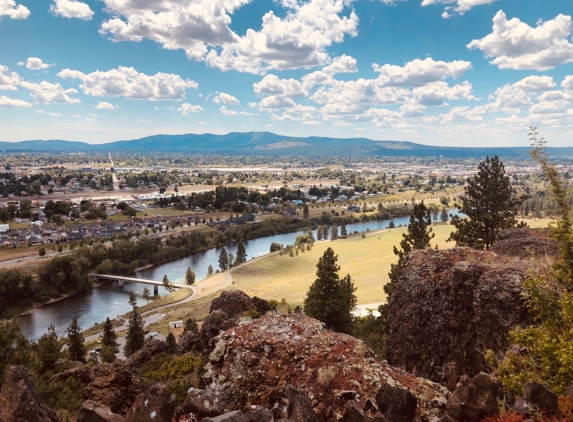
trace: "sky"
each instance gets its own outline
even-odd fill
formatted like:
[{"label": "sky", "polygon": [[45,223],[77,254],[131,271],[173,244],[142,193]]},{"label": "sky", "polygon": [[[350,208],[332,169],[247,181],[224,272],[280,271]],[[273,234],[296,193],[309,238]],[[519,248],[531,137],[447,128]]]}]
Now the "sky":
[{"label": "sky", "polygon": [[479,146],[528,146],[528,128],[534,125],[551,146],[573,146],[573,1],[565,0],[0,0],[0,140],[59,139],[99,143],[138,138],[156,134],[217,133],[267,131],[289,136],[364,137],[379,140],[402,140],[434,145]]}]

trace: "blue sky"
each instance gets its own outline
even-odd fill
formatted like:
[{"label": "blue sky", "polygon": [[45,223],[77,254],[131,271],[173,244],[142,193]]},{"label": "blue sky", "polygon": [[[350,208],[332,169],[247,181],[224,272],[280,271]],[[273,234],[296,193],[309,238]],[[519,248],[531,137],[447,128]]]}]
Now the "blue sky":
[{"label": "blue sky", "polygon": [[573,146],[573,22],[572,0],[104,0],[0,0],[0,140],[61,139],[101,143],[162,133],[225,133],[233,131],[268,131],[293,136],[365,137],[383,140],[405,140],[436,145],[493,146],[528,145],[527,127],[535,125],[552,146]]}]

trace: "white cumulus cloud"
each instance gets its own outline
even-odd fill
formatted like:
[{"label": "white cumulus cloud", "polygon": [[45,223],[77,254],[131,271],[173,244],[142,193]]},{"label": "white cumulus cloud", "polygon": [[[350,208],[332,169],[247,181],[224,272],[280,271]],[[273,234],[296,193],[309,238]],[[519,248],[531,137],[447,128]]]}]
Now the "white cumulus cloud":
[{"label": "white cumulus cloud", "polygon": [[561,14],[551,20],[540,23],[534,28],[516,18],[508,20],[504,11],[499,11],[493,19],[493,32],[483,38],[471,41],[466,47],[483,51],[488,58],[493,58],[490,63],[497,66],[501,69],[530,70],[544,71],[566,63],[573,63],[573,45],[569,40],[572,30],[572,17]]},{"label": "white cumulus cloud", "polygon": [[70,97],[69,94],[76,94],[79,92],[73,88],[67,89],[63,88],[58,82],[54,84],[44,81],[39,84],[33,83],[26,81],[22,81],[19,85],[30,91],[30,95],[39,103],[67,103],[72,104],[81,102],[79,99]]},{"label": "white cumulus cloud", "polygon": [[134,100],[162,101],[163,100],[183,100],[186,96],[186,89],[199,87],[197,83],[188,79],[184,80],[179,75],[162,73],[158,73],[152,76],[141,73],[131,67],[120,67],[107,71],[97,71],[87,74],[75,70],[65,69],[58,73],[59,77],[66,79],[80,79],[83,83],[79,86],[86,95],[96,96],[123,97]]},{"label": "white cumulus cloud", "polygon": [[0,90],[10,90],[12,91],[17,90],[17,86],[20,82],[20,76],[15,72],[9,72],[9,68],[0,64]]},{"label": "white cumulus cloud", "polygon": [[16,4],[15,0],[0,0],[0,20],[2,16],[7,16],[12,19],[27,19],[30,15],[30,10],[26,7],[22,5]]},{"label": "white cumulus cloud", "polygon": [[379,81],[383,84],[389,86],[422,86],[431,83],[441,81],[450,77],[457,79],[461,77],[466,72],[472,68],[471,62],[465,61],[455,61],[451,62],[435,61],[431,58],[427,58],[423,60],[417,59],[407,63],[404,67],[387,64],[380,66],[373,63],[373,69],[380,74]]},{"label": "white cumulus cloud", "polygon": [[539,76],[533,75],[528,77],[527,77],[518,82],[514,84],[514,86],[525,91],[534,92],[539,92],[551,90],[555,88],[556,84],[551,76]]},{"label": "white cumulus cloud", "polygon": [[462,15],[466,12],[477,6],[490,4],[499,0],[423,0],[421,5],[426,6],[438,4],[447,4],[453,6],[447,6],[444,11],[442,15],[443,18],[448,18],[451,16],[452,12],[457,14]]},{"label": "white cumulus cloud", "polygon": [[240,101],[235,97],[229,94],[221,92],[216,95],[213,99],[213,100],[216,104],[220,104],[221,103],[225,105],[236,105],[240,104]]},{"label": "white cumulus cloud", "polygon": [[302,83],[294,79],[280,79],[277,75],[268,74],[259,82],[253,84],[254,92],[258,94],[273,95],[282,95],[290,97],[305,96],[309,94],[303,87]]},{"label": "white cumulus cloud", "polygon": [[29,57],[26,62],[26,67],[31,70],[41,70],[46,69],[50,67],[55,66],[55,64],[48,64],[43,62],[40,58],[34,57]]},{"label": "white cumulus cloud", "polygon": [[27,108],[32,106],[32,104],[22,100],[9,98],[5,96],[0,96],[0,106],[13,107],[18,107]]},{"label": "white cumulus cloud", "polygon": [[240,113],[236,112],[238,111],[232,110],[227,109],[225,105],[224,104],[220,109],[220,113],[226,116],[238,115]]},{"label": "white cumulus cloud", "polygon": [[98,104],[93,108],[97,109],[102,110],[100,109],[112,110],[116,109],[116,106],[108,102],[104,102],[98,101]]},{"label": "white cumulus cloud", "polygon": [[191,113],[195,113],[200,112],[204,110],[201,106],[188,104],[189,103],[183,103],[177,110],[183,115],[188,115]]},{"label": "white cumulus cloud", "polygon": [[87,4],[77,0],[54,0],[54,4],[50,5],[50,12],[56,16],[67,18],[76,18],[84,20],[91,20],[94,14],[94,13]]}]

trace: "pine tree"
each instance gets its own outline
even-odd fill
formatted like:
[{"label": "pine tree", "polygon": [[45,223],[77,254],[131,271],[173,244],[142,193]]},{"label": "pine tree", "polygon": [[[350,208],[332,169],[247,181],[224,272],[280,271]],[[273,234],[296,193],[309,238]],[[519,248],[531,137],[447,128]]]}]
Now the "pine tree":
[{"label": "pine tree", "polygon": [[317,265],[317,277],[314,283],[310,287],[304,302],[305,313],[310,316],[324,322],[327,328],[336,331],[348,333],[351,329],[352,325],[352,317],[351,313],[356,305],[355,289],[352,280],[348,274],[343,280],[340,280],[338,272],[340,268],[337,264],[338,257],[334,253],[333,248],[327,248]]},{"label": "pine tree", "polygon": [[208,277],[212,276],[214,272],[213,268],[214,267],[210,264],[208,268],[207,274],[207,278]]},{"label": "pine tree", "polygon": [[228,255],[226,250],[227,249],[223,248],[222,249],[219,256],[219,266],[222,271],[224,271],[228,269],[229,265]]},{"label": "pine tree", "polygon": [[191,332],[197,334],[199,333],[199,331],[197,323],[195,319],[193,318],[189,318],[185,320],[184,331],[182,332]]},{"label": "pine tree", "polygon": [[403,238],[400,243],[400,249],[394,247],[394,254],[399,257],[398,262],[391,265],[389,276],[389,283],[384,286],[384,290],[389,298],[392,292],[393,287],[398,280],[400,274],[400,270],[404,257],[413,250],[425,249],[431,246],[430,241],[436,235],[432,233],[431,222],[431,211],[426,207],[423,201],[418,204],[415,204],[411,213],[407,233],[402,234]]},{"label": "pine tree", "polygon": [[314,243],[315,240],[312,229],[309,229],[307,233]]},{"label": "pine tree", "polygon": [[322,226],[318,226],[317,231],[317,237],[316,237],[318,241],[321,241],[323,238],[323,230]]},{"label": "pine tree", "polygon": [[170,332],[167,337],[166,340],[167,347],[170,354],[176,354],[177,352],[177,343],[174,335]]},{"label": "pine tree", "polygon": [[340,235],[343,236],[347,236],[348,232],[347,234],[347,228],[345,224],[344,223],[341,227],[340,231]]},{"label": "pine tree", "polygon": [[127,333],[125,337],[126,341],[124,348],[124,353],[127,358],[143,347],[145,343],[144,322],[142,318],[138,312],[136,307],[133,307],[133,310],[129,318],[128,323]]},{"label": "pine tree", "polygon": [[130,291],[129,293],[129,297],[128,302],[130,305],[134,307],[137,306],[137,299],[133,291]]},{"label": "pine tree", "polygon": [[448,241],[455,241],[457,246],[467,246],[477,249],[488,249],[493,243],[501,230],[518,226],[516,218],[517,210],[521,200],[514,196],[510,179],[505,174],[504,164],[495,155],[492,159],[488,158],[480,163],[477,175],[467,180],[468,184],[465,188],[465,197],[461,198],[461,203],[457,207],[468,217],[453,216],[450,223],[457,229],[450,234]]},{"label": "pine tree", "polygon": [[41,372],[54,371],[57,361],[61,359],[62,355],[61,348],[62,350],[62,343],[59,339],[56,333],[53,325],[50,325],[47,332],[37,341],[37,354],[41,364]]},{"label": "pine tree", "polygon": [[80,327],[75,317],[67,330],[67,342],[69,357],[71,361],[76,361],[86,363],[86,358],[87,350],[85,344],[85,340]]},{"label": "pine tree", "polygon": [[228,253],[228,268],[230,268],[234,265],[235,261],[235,257],[234,257],[233,253]]},{"label": "pine tree", "polygon": [[188,267],[185,274],[185,280],[187,285],[193,285],[195,282],[196,278],[195,273],[190,269],[192,268]]},{"label": "pine tree", "polygon": [[330,233],[331,232],[330,236],[331,240],[336,240],[338,237],[338,228],[337,226],[333,226],[332,225]]},{"label": "pine tree", "polygon": [[143,292],[142,296],[145,301],[146,299],[146,303],[148,304],[152,297],[150,291],[146,286],[143,291]]},{"label": "pine tree", "polygon": [[245,247],[243,242],[241,241],[238,243],[236,255],[235,265],[238,265],[246,262],[247,255]]},{"label": "pine tree", "polygon": [[309,216],[309,209],[307,204],[306,203],[303,207],[303,216],[304,218],[308,218]]},{"label": "pine tree", "polygon": [[441,213],[441,220],[443,223],[447,223],[449,219],[449,216],[447,211],[445,207],[443,207]]},{"label": "pine tree", "polygon": [[119,345],[117,341],[117,335],[113,327],[113,323],[108,317],[104,325],[104,329],[102,337],[102,345],[110,347],[116,350]]}]

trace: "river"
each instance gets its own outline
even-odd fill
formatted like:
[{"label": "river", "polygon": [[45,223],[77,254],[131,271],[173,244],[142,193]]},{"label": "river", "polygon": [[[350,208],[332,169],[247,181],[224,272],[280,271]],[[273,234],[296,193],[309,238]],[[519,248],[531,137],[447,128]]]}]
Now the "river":
[{"label": "river", "polygon": [[[131,309],[128,303],[129,292],[133,291],[136,295],[140,304],[145,303],[142,297],[143,289],[147,286],[140,283],[126,283],[123,289],[118,288],[117,283],[111,282],[61,301],[52,303],[36,309],[29,314],[18,317],[17,321],[23,334],[31,340],[36,341],[46,332],[51,323],[59,336],[64,336],[69,325],[73,318],[77,319],[82,329],[86,329],[95,324],[103,321],[107,317],[113,318],[126,313]],[[179,259],[137,272],[137,277],[156,280],[160,281],[166,273],[170,281],[177,283],[182,283],[186,269],[190,266],[196,274],[197,281],[205,279],[209,265],[213,266],[215,271],[218,267],[218,259],[221,247]],[[247,259],[255,258],[269,253],[271,243],[275,242],[285,245],[293,244],[296,238],[302,232],[297,232],[265,237],[249,241],[245,243]],[[355,231],[373,231],[388,228],[389,220],[351,224],[346,226],[349,234]],[[394,218],[395,226],[408,225],[409,217]],[[225,246],[226,250],[236,255],[237,245]],[[158,292],[162,295],[166,292],[161,287]],[[456,209],[449,212],[456,214]]]}]

